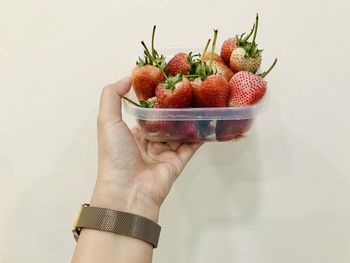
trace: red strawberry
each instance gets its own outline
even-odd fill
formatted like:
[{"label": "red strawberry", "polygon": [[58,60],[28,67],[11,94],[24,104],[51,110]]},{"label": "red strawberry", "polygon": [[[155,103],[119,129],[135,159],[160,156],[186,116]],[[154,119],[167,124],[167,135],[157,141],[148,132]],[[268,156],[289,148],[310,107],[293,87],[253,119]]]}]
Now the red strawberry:
[{"label": "red strawberry", "polygon": [[191,87],[193,91],[193,105],[196,107],[201,107],[198,105],[204,105],[204,103],[201,99],[201,97],[198,91],[201,89],[203,82],[199,77],[190,82]]},{"label": "red strawberry", "polygon": [[[256,17],[256,21],[251,32],[247,37],[243,38],[244,34],[239,38],[236,39],[237,48],[233,50],[230,59],[230,66],[234,73],[241,71],[249,71],[255,73],[261,65],[262,58],[261,54],[262,50],[259,50],[255,41],[257,33],[258,27],[258,14]],[[247,42],[253,32],[254,34],[252,42]]]},{"label": "red strawberry", "polygon": [[[225,70],[224,64],[211,60],[212,56],[209,56],[209,61],[203,63],[203,56],[196,64],[196,68],[195,72],[198,77],[192,81],[191,85],[193,89],[193,95],[194,105],[197,107],[227,107],[227,103],[229,92],[229,88],[227,79],[230,71]],[[211,49],[211,54],[214,54],[215,47],[217,38],[218,30],[214,30],[214,36],[213,43]],[[203,54],[205,54],[209,44],[210,40],[206,44]],[[221,74],[226,76],[224,78]],[[212,74],[219,73],[216,75]]]},{"label": "red strawberry", "polygon": [[157,85],[161,82],[165,80],[165,78],[162,74],[160,69],[154,66],[150,65],[146,65],[144,66],[138,67],[133,70],[131,77],[132,81],[132,85],[139,100],[146,100],[151,97],[155,96],[155,90]]},{"label": "red strawberry", "polygon": [[[219,55],[215,53],[213,55],[213,61],[215,61],[225,64],[225,62],[220,55]],[[203,61],[209,61],[211,52],[206,52],[205,54],[204,52],[203,59],[202,57]]]},{"label": "red strawberry", "polygon": [[216,126],[215,133],[216,131],[216,140],[219,141],[227,141],[240,138],[245,133],[249,130],[253,122],[253,119],[243,119],[241,120],[218,120]]},{"label": "red strawberry", "polygon": [[232,70],[229,67],[222,63],[216,61],[212,61],[212,65],[211,67],[213,70],[215,75],[219,75],[223,77],[229,82],[233,76],[234,74]]},{"label": "red strawberry", "polygon": [[236,37],[231,37],[223,42],[221,49],[221,57],[225,62],[228,66],[230,63],[230,58],[233,51],[233,50],[237,48],[236,41]]},{"label": "red strawberry", "polygon": [[192,88],[188,79],[183,77],[180,73],[174,77],[167,78],[166,82],[160,83],[156,88],[156,95],[158,102],[160,108],[183,108],[190,107],[192,99]]},{"label": "red strawberry", "polygon": [[161,82],[165,80],[165,78],[162,73],[162,71],[165,66],[165,58],[163,55],[159,56],[157,52],[154,48],[154,40],[156,27],[154,25],[152,35],[152,48],[150,52],[143,40],[141,43],[144,48],[144,57],[139,59],[136,63],[138,67],[133,70],[131,78],[134,89],[137,96],[139,100],[145,101],[149,98],[155,96],[155,89],[157,85]]},{"label": "red strawberry", "polygon": [[[159,120],[146,120],[138,119],[138,123],[146,135],[149,133],[157,133],[157,136],[169,136],[169,135],[176,127],[175,122],[173,121]],[[144,108],[159,108],[159,105],[157,100],[156,97],[149,98],[147,101],[141,101],[140,104],[137,103],[130,99],[126,97],[122,98],[128,101],[128,102],[133,104],[136,106]],[[152,112],[150,112],[152,119],[156,119],[159,118],[159,113],[156,111]]]},{"label": "red strawberry", "polygon": [[198,132],[195,121],[181,121],[180,123],[179,121],[178,129],[179,133],[180,133],[184,140],[189,141],[196,141],[199,139]]},{"label": "red strawberry", "polygon": [[228,103],[230,107],[240,107],[252,105],[259,101],[265,94],[267,86],[266,82],[263,78],[270,72],[277,62],[277,58],[269,69],[269,70],[260,75],[256,75],[250,72],[246,71],[242,71],[235,74],[232,78],[229,83],[229,90],[230,88]]},{"label": "red strawberry", "polygon": [[191,63],[189,62],[189,58],[188,54],[184,53],[178,53],[168,62],[165,68],[165,73],[170,76],[174,76],[180,73],[185,75],[189,73],[191,69]]},{"label": "red strawberry", "polygon": [[159,120],[155,121],[151,120],[141,120],[141,118],[138,122],[143,131],[147,132],[148,133],[157,133],[163,136],[172,132],[175,128],[175,122],[171,121]]},{"label": "red strawberry", "polygon": [[194,105],[198,107],[227,107],[228,98],[229,94],[229,86],[227,81],[224,77],[217,75],[212,75],[208,77],[203,81],[197,80],[192,82]]},{"label": "red strawberry", "polygon": [[250,105],[254,104],[260,100],[264,95],[266,91],[266,81],[262,78],[250,72],[246,71],[241,71],[234,75],[234,76],[229,83],[230,88],[229,103],[229,107],[241,107]]}]

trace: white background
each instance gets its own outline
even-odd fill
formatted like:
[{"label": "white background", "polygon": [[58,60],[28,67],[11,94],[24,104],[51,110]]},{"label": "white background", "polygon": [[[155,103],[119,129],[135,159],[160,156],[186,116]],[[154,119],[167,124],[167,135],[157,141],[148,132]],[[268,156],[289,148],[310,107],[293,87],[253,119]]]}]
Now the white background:
[{"label": "white background", "polygon": [[[259,118],[247,138],[237,143],[207,143],[186,168],[165,203],[161,214],[160,223],[163,227],[159,247],[155,252],[154,262],[162,262],[310,263],[344,263],[350,260],[350,134],[349,79],[350,5],[348,0],[240,1],[95,1],[1,0],[0,5],[0,263],[35,262],[69,262],[75,244],[70,232],[72,218],[80,203],[89,200],[96,173],[96,118],[99,96],[102,87],[129,73],[141,49],[140,40],[150,40],[153,23],[158,25],[157,46],[181,45],[202,47],[214,28],[220,28],[219,41],[250,29],[257,11],[262,19],[258,38],[259,46],[264,48],[263,68],[267,68],[276,56],[280,62],[268,78],[270,93],[269,108]],[[125,115],[128,124],[133,125],[132,117]]]}]

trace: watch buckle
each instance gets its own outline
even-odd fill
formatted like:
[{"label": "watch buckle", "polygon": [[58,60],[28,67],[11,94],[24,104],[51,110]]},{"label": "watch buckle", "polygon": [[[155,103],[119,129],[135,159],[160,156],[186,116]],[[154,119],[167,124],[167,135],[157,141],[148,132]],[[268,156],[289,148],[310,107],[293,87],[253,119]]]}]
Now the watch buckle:
[{"label": "watch buckle", "polygon": [[85,203],[84,205],[83,203],[78,211],[75,215],[72,228],[73,235],[75,240],[77,241],[79,237],[81,230],[82,229],[78,227],[78,224],[82,210],[85,207],[89,207],[89,204]]}]

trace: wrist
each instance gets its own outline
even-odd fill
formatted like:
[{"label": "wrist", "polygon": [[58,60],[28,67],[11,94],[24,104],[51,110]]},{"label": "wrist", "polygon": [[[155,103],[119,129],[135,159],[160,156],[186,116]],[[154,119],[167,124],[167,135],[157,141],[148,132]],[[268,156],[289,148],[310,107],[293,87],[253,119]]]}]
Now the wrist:
[{"label": "wrist", "polygon": [[130,213],[145,217],[157,223],[158,222],[160,207],[146,196],[137,186],[119,186],[97,181],[90,203],[90,206],[101,207]]}]

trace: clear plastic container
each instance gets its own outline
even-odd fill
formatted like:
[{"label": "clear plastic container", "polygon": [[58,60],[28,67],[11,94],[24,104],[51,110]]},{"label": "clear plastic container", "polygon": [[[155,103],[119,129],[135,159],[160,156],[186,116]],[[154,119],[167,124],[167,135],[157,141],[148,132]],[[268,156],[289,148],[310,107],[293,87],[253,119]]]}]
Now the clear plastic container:
[{"label": "clear plastic container", "polygon": [[[190,142],[221,141],[225,141],[236,140],[242,137],[251,127],[256,117],[266,105],[268,93],[257,103],[251,106],[235,108],[231,107],[217,108],[183,108],[179,109],[159,108],[144,108],[138,107],[124,100],[123,104],[126,112],[135,117],[145,137],[150,141],[163,142],[171,141]],[[165,49],[160,49],[162,54],[166,55],[168,59],[173,55],[179,52],[184,52],[188,53],[188,48],[169,48]],[[137,102],[137,97],[132,90],[127,96]]]}]

